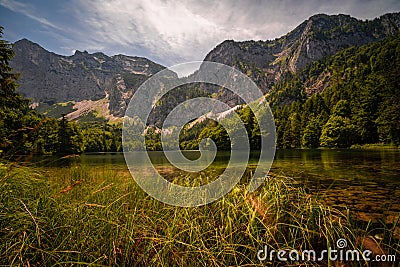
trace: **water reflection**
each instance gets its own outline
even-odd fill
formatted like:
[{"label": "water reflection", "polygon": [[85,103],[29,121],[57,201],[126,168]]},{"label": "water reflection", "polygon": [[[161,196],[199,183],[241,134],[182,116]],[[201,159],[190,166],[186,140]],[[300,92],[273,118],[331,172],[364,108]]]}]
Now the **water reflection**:
[{"label": "water reflection", "polygon": [[328,205],[338,207],[348,207],[356,213],[359,219],[376,221],[380,219],[385,219],[390,222],[395,222],[400,214],[400,164],[398,164],[400,159],[400,152],[395,150],[285,150],[283,151],[277,151],[276,159],[272,167],[272,171],[292,177],[309,187],[314,194],[318,194]]}]

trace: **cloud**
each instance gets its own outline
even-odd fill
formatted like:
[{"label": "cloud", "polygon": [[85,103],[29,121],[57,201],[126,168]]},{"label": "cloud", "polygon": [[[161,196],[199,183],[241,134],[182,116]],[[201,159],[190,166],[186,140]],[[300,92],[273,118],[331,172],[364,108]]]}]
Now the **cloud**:
[{"label": "cloud", "polygon": [[318,13],[336,14],[341,13],[354,14],[362,18],[370,18],[382,14],[389,9],[395,9],[400,7],[395,1],[389,1],[385,4],[378,4],[374,1],[329,1],[325,0],[297,1],[293,0],[265,1],[258,0],[254,1],[224,0],[217,1],[195,0],[182,1],[172,0],[137,1],[127,0],[116,0],[110,1],[96,0],[92,1],[76,0],[77,18],[84,18],[83,23],[88,29],[96,43],[104,44],[106,48],[112,46],[136,52],[143,52],[150,57],[169,64],[193,60],[202,60],[207,52],[225,39],[244,40],[263,40],[278,37],[286,33],[313,14]]},{"label": "cloud", "polygon": [[82,18],[82,24],[86,27],[85,31],[90,33],[93,43],[102,43],[106,48],[111,46],[124,50],[143,52],[152,58],[158,59],[167,64],[172,64],[194,60],[202,60],[207,53],[219,43],[226,39],[244,40],[255,39],[266,39],[286,33],[292,26],[283,21],[277,22],[260,12],[257,7],[247,3],[247,6],[238,1],[233,6],[231,1],[222,2],[172,1],[159,0],[151,1],[138,1],[124,0],[104,1],[98,0],[92,1],[76,0],[76,18]]},{"label": "cloud", "polygon": [[400,10],[400,2],[396,0],[375,1],[371,0],[340,0],[336,1],[320,0],[303,1],[299,0],[273,0],[269,1],[255,0],[221,0],[217,1],[201,0],[84,0],[56,1],[49,3],[33,4],[34,2],[22,3],[28,0],[0,0],[0,4],[10,10],[21,13],[47,27],[49,31],[48,35],[59,42],[58,48],[69,54],[73,49],[86,50],[91,52],[100,51],[110,55],[121,53],[146,57],[165,65],[170,65],[190,61],[202,60],[209,51],[226,39],[240,40],[262,40],[271,39],[282,36],[312,15],[318,13],[336,14],[342,13],[365,19]]},{"label": "cloud", "polygon": [[32,6],[28,4],[12,0],[0,0],[0,5],[1,5],[10,10],[17,13],[20,13],[44,25],[58,30],[62,30],[62,28],[51,22],[45,18],[35,15],[37,13],[36,9]]},{"label": "cloud", "polygon": [[[91,32],[92,38],[108,47],[113,45],[126,50],[128,49],[148,52],[152,57],[162,59],[168,63],[191,60],[200,60],[210,48],[207,44],[216,44],[221,41],[224,29],[213,22],[205,18],[194,13],[184,5],[177,1],[172,1],[168,2],[159,0],[153,1],[140,1],[118,0],[116,1],[79,1],[77,11],[77,17],[84,18],[81,24],[86,25],[86,31]],[[90,9],[92,12],[85,12]]]}]

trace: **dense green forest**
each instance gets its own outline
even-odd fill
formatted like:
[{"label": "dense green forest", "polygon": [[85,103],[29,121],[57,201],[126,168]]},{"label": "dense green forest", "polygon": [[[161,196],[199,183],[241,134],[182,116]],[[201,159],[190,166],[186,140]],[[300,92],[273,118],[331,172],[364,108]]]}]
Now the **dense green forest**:
[{"label": "dense green forest", "polygon": [[[399,145],[400,139],[400,35],[376,43],[344,50],[329,58],[312,64],[294,77],[290,77],[276,87],[274,91],[268,97],[274,113],[277,130],[277,147],[288,148],[303,147],[307,148],[326,147],[348,147],[359,144],[381,143]],[[330,76],[329,85],[323,92],[314,94],[307,98],[305,84],[307,80],[316,79],[326,74]]]},{"label": "dense green forest", "polygon": [[[271,90],[266,97],[274,113],[277,132],[277,147],[284,148],[349,147],[356,145],[379,143],[400,145],[400,60],[400,35],[379,42],[359,47],[355,47],[344,50],[331,57],[313,63],[295,75],[289,74]],[[122,124],[104,121],[90,122],[76,122],[45,117],[29,107],[30,101],[18,94],[17,87],[18,74],[14,73],[8,63],[14,55],[11,44],[0,37],[0,100],[0,150],[3,155],[28,154],[32,153],[43,154],[69,154],[85,152],[112,151],[123,151],[121,138]],[[219,149],[225,150],[230,148],[230,140],[227,133],[219,123],[211,120],[206,120],[184,128],[180,135],[180,144],[182,149],[198,149],[199,142],[206,137],[213,139]],[[248,133],[252,150],[260,147],[260,134],[257,121],[249,107],[242,107],[236,111],[243,122]],[[155,126],[147,130],[146,139],[147,150],[161,150],[160,133]],[[327,85],[321,92],[313,92],[305,85],[320,79]]]}]

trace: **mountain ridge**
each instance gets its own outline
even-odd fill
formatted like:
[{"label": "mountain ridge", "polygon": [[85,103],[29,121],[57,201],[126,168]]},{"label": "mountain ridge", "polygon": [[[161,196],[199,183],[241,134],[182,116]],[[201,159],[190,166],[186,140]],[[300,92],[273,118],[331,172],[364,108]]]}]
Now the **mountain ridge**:
[{"label": "mountain ridge", "polygon": [[334,54],[343,49],[353,46],[360,46],[364,44],[381,40],[394,34],[400,30],[400,12],[385,14],[372,20],[367,20],[363,21],[344,14],[335,15],[317,14],[312,16],[287,34],[273,40],[261,41],[246,41],[236,42],[232,40],[227,40],[218,45],[206,55],[205,60],[221,63],[235,67],[252,78],[264,93],[268,92],[276,82],[289,73],[295,73],[312,62]]},{"label": "mountain ridge", "polygon": [[[335,15],[317,14],[304,21],[287,34],[273,40],[259,41],[240,41],[226,40],[219,44],[207,54],[204,60],[222,63],[238,69],[251,78],[265,94],[275,89],[280,82],[297,73],[313,62],[323,59],[347,48],[379,41],[395,34],[400,30],[400,13],[388,13],[372,20],[360,20],[344,14]],[[10,65],[17,71],[22,73],[19,83],[21,84],[19,91],[27,97],[33,98],[34,102],[53,104],[60,102],[72,101],[77,102],[106,100],[100,102],[108,104],[109,116],[123,117],[130,99],[134,92],[148,77],[165,68],[160,65],[142,57],[121,55],[108,56],[101,52],[92,53],[77,51],[71,56],[63,56],[52,53],[25,38],[15,43],[14,49],[16,55]],[[232,97],[232,93],[210,87],[202,87],[208,94],[229,103],[232,107],[242,103],[239,98]],[[309,82],[309,95],[323,91],[331,76],[327,73],[317,79]],[[179,100],[167,101],[171,107]],[[151,119],[157,122],[157,117]]]},{"label": "mountain ridge", "polygon": [[22,39],[14,44],[15,56],[10,64],[16,72],[22,73],[19,80],[20,85],[19,90],[25,97],[32,98],[34,102],[42,102],[50,104],[54,104],[58,102],[73,101],[78,102],[86,100],[91,100],[96,101],[107,97],[110,105],[110,112],[114,115],[122,117],[124,113],[126,106],[132,94],[128,87],[138,87],[143,80],[165,68],[165,67],[151,61],[142,57],[120,55],[108,56],[101,52],[92,53],[77,51],[72,56],[62,56],[46,50],[39,45],[26,39]]}]

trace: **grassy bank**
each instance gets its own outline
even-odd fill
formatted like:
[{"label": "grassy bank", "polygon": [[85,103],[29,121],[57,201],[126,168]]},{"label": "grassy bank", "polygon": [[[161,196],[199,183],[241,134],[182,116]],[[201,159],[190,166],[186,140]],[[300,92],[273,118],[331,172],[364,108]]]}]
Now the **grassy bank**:
[{"label": "grassy bank", "polygon": [[373,150],[380,149],[378,150],[385,149],[399,149],[400,147],[393,144],[382,144],[376,143],[378,144],[369,144],[357,145],[353,145],[352,144],[351,149],[358,149]]},{"label": "grassy bank", "polygon": [[[257,259],[257,252],[266,245],[269,250],[294,250],[314,249],[318,251],[335,246],[337,238],[347,238],[348,248],[362,250],[369,246],[367,241],[373,242],[372,248],[399,255],[399,242],[392,238],[390,229],[382,229],[383,238],[376,243],[370,236],[372,230],[369,225],[361,228],[346,214],[322,205],[302,188],[292,187],[290,179],[277,176],[267,176],[264,186],[252,194],[247,193],[246,184],[240,184],[221,200],[205,206],[194,208],[184,208],[168,206],[150,197],[138,187],[126,169],[102,169],[76,165],[54,169],[38,169],[7,164],[1,164],[0,172],[0,265],[42,266],[78,264],[96,266],[172,266],[218,266],[259,265],[268,264]],[[328,260],[317,262],[290,262],[294,264],[329,265]],[[363,262],[348,262],[347,265],[363,265]],[[273,265],[279,264],[275,256]]]}]

